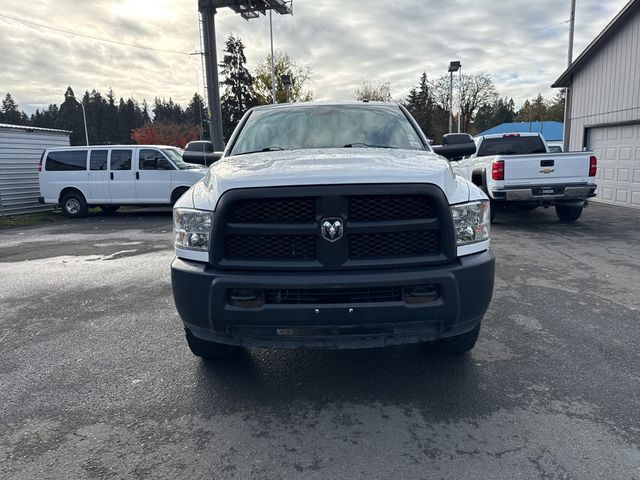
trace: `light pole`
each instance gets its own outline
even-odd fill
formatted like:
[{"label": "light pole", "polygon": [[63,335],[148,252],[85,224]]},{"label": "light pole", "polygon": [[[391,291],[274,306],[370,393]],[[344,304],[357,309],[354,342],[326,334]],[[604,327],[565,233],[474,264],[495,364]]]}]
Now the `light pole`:
[{"label": "light pole", "polygon": [[89,144],[88,134],[86,116],[85,108],[82,102],[79,101],[73,94],[66,98],[71,98],[74,100],[78,103],[79,103],[82,109],[83,115],[86,142],[87,147]]},{"label": "light pole", "polygon": [[275,70],[274,50],[273,45],[273,33],[272,14],[272,10],[269,10],[270,33],[271,55],[271,72],[272,94],[272,102],[273,104],[277,103],[276,98]]},{"label": "light pole", "polygon": [[281,76],[281,81],[284,87],[286,96],[286,102],[288,103],[290,100],[290,90],[293,82],[292,81],[291,75],[287,74]]},{"label": "light pole", "polygon": [[451,61],[449,65],[448,71],[450,74],[450,78],[449,101],[449,133],[452,133],[453,129],[453,73],[457,71],[462,67],[460,61]]},{"label": "light pole", "polygon": [[463,90],[462,79],[461,74],[462,76],[462,70],[460,65],[459,74],[459,108],[457,126],[457,133],[461,133],[461,126],[462,106],[462,94]]}]

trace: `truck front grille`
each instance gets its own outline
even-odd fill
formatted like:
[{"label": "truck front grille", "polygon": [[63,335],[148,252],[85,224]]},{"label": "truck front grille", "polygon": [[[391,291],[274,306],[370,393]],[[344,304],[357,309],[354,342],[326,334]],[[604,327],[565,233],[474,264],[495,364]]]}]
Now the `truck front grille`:
[{"label": "truck front grille", "polygon": [[348,200],[349,220],[353,222],[382,221],[386,221],[429,218],[434,216],[431,199],[425,196],[411,195],[396,195],[392,196],[350,196]]},{"label": "truck front grille", "polygon": [[358,234],[353,234],[349,236],[349,254],[353,259],[384,257],[421,256],[437,252],[439,248],[439,238],[437,231],[410,231],[408,232],[372,233]]},{"label": "truck front grille", "polygon": [[229,235],[225,237],[225,256],[229,258],[242,259],[271,259],[294,260],[314,259],[316,255],[316,241],[315,236],[311,235]]},{"label": "truck front grille", "polygon": [[311,223],[315,221],[315,203],[313,198],[268,198],[270,199],[250,200],[244,200],[236,202],[233,206],[229,218],[229,222],[236,223],[265,223],[269,224],[286,223],[298,224],[301,223]]},{"label": "truck front grille", "polygon": [[[331,270],[357,268],[388,268],[426,264],[445,263],[455,258],[455,241],[450,210],[445,196],[439,188],[429,185],[360,185],[263,188],[229,191],[222,196],[215,214],[211,259],[211,263],[219,268],[263,270]],[[342,223],[342,237],[328,238],[322,234],[322,224],[327,220]]]}]

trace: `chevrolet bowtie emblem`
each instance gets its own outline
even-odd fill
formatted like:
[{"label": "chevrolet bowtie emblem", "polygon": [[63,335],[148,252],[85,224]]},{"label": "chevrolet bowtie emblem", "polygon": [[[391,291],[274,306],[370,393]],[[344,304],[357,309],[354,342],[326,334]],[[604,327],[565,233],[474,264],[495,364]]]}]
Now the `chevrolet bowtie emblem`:
[{"label": "chevrolet bowtie emblem", "polygon": [[556,170],[553,168],[545,168],[541,170],[540,169],[539,173],[548,174],[553,172]]}]

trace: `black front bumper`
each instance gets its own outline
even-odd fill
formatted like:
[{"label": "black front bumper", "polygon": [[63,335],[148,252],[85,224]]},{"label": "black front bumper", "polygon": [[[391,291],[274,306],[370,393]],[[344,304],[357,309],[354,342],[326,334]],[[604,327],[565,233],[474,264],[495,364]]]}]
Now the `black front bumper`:
[{"label": "black front bumper", "polygon": [[[487,251],[460,258],[449,264],[440,266],[386,270],[312,273],[294,272],[231,272],[215,270],[206,264],[176,258],[172,264],[172,285],[175,304],[186,328],[201,339],[234,345],[287,348],[311,347],[322,348],[361,348],[421,342],[463,334],[473,329],[483,317],[489,305],[493,291],[495,257],[491,251]],[[377,287],[421,285],[430,284],[438,286],[439,296],[436,300],[412,304],[401,301],[378,303],[332,304],[269,304],[256,308],[231,306],[228,301],[228,290],[235,288],[266,289]]]}]

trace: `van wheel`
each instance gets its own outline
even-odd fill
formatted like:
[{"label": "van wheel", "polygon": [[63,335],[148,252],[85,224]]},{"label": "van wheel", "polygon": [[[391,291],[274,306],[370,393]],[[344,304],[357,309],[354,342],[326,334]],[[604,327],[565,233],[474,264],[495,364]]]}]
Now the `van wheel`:
[{"label": "van wheel", "polygon": [[103,213],[104,213],[109,215],[114,213],[121,207],[118,205],[100,205],[99,207]]},{"label": "van wheel", "polygon": [[464,334],[432,341],[426,344],[429,350],[440,353],[453,354],[463,354],[473,349],[477,341],[480,331],[481,325],[479,322],[474,329]]},{"label": "van wheel", "polygon": [[64,195],[60,203],[64,215],[69,218],[80,218],[86,216],[88,211],[88,207],[84,197],[80,192],[72,192]]},{"label": "van wheel", "polygon": [[212,342],[200,339],[194,335],[190,330],[185,328],[186,339],[189,347],[193,354],[206,360],[209,360],[228,357],[236,351],[238,347],[234,346]]},{"label": "van wheel", "polygon": [[172,193],[170,201],[171,205],[173,206],[178,200],[188,189],[183,187],[182,188],[178,188]]},{"label": "van wheel", "polygon": [[578,207],[562,205],[556,205],[555,210],[556,208],[556,213],[561,222],[573,222],[577,220],[581,215],[583,207]]}]

